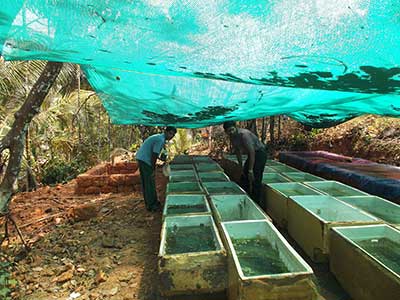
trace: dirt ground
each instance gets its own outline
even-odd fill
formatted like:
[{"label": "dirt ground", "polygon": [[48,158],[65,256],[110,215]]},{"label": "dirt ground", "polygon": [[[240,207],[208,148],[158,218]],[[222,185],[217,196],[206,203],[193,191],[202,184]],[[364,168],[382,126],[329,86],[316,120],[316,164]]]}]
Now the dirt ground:
[{"label": "dirt ground", "polygon": [[[157,256],[160,242],[161,220],[161,212],[151,213],[146,211],[141,193],[111,194],[79,196],[74,195],[75,180],[67,184],[54,187],[45,187],[30,193],[20,193],[14,199],[11,207],[13,215],[32,249],[27,255],[21,255],[15,252],[21,246],[15,244],[16,232],[11,232],[12,240],[0,249],[18,261],[11,276],[19,282],[13,289],[12,299],[25,300],[75,299],[96,300],[104,299],[115,300],[133,299],[152,300],[167,300],[159,295],[157,264]],[[321,289],[320,300],[350,300],[324,266],[318,266],[307,260],[316,273],[316,283]],[[167,181],[159,168],[156,179],[160,201],[165,201],[165,189]],[[176,297],[172,300],[225,300],[227,296],[221,294],[194,298],[185,296]],[[302,250],[295,246],[292,240],[292,244],[300,254]]]},{"label": "dirt ground", "polygon": [[[25,257],[15,253],[15,232],[11,232],[12,240],[4,245],[1,250],[20,259],[12,275],[18,282],[12,293],[12,299],[30,299],[34,300],[55,299],[162,299],[158,294],[157,257],[160,237],[161,223],[161,212],[151,213],[146,211],[141,193],[111,194],[79,196],[74,195],[74,180],[72,182],[52,188],[44,187],[34,192],[18,194],[13,200],[11,208],[14,217],[32,249]],[[160,199],[164,202],[166,179],[159,170],[156,181]]]}]

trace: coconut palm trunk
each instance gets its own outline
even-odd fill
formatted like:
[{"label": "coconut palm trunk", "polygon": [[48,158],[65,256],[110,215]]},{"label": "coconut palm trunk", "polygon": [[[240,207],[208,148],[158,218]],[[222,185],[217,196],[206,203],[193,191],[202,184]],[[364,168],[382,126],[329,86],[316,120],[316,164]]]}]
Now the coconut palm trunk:
[{"label": "coconut palm trunk", "polygon": [[30,123],[32,119],[40,110],[41,105],[43,102],[61,70],[63,64],[56,62],[48,62],[37,81],[33,86],[30,92],[22,106],[15,114],[15,120],[10,130],[3,138],[0,142],[0,153],[7,149],[10,151],[9,159],[5,173],[0,184],[0,216],[8,213],[8,208],[13,192],[13,185],[17,178],[21,165],[21,161],[24,151],[25,136]]}]

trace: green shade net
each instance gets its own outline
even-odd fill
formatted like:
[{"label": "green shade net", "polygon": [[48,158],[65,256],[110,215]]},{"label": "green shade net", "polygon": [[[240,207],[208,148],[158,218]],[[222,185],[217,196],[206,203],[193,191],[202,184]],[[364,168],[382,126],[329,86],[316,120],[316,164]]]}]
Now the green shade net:
[{"label": "green shade net", "polygon": [[305,124],[315,127],[330,126],[362,114],[370,113],[399,117],[400,113],[400,0],[275,0],[271,1],[195,0],[14,0],[6,0],[0,8],[0,38],[2,55],[9,60],[44,60],[70,62],[81,64],[89,81],[101,98],[114,123],[157,125],[173,124],[182,127],[199,127],[220,123],[226,120],[244,120],[270,115],[285,114]]}]

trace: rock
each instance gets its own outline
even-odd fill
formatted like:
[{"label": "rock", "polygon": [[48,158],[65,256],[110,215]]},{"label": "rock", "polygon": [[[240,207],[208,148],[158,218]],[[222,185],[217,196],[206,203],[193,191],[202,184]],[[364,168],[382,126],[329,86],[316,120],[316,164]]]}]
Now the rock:
[{"label": "rock", "polygon": [[114,248],[115,246],[115,239],[112,237],[108,237],[106,236],[102,238],[102,246],[105,248]]},{"label": "rock", "polygon": [[101,296],[99,293],[93,292],[89,294],[89,299],[94,300],[99,299]]},{"label": "rock", "polygon": [[97,274],[95,280],[96,283],[98,284],[106,281],[107,280],[106,276],[104,272],[100,270]]},{"label": "rock", "polygon": [[73,208],[72,216],[73,215],[75,220],[78,221],[83,221],[88,220],[97,216],[98,212],[98,209],[96,204],[85,204],[78,206]]},{"label": "rock", "polygon": [[119,287],[117,286],[108,290],[102,290],[101,293],[106,296],[113,296],[117,294],[119,290]]},{"label": "rock", "polygon": [[132,279],[133,275],[131,273],[125,272],[127,273],[122,273],[118,275],[118,280],[122,282],[128,282]]},{"label": "rock", "polygon": [[73,270],[71,269],[63,273],[54,279],[53,280],[52,282],[63,283],[72,279],[73,277]]},{"label": "rock", "polygon": [[41,272],[41,276],[45,276],[47,277],[54,276],[55,274],[55,272],[54,271],[49,268],[51,267],[47,267]]},{"label": "rock", "polygon": [[40,272],[44,269],[41,267],[36,267],[32,269],[34,272]]},{"label": "rock", "polygon": [[69,296],[67,300],[73,300],[78,298],[82,295],[80,293],[72,292]]}]

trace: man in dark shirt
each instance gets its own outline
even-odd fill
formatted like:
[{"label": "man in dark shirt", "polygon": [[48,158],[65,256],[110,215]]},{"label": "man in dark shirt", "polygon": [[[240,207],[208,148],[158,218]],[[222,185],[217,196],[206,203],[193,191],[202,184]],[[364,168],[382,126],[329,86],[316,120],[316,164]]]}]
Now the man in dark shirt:
[{"label": "man in dark shirt", "polygon": [[[228,121],[223,124],[224,132],[229,136],[234,152],[236,153],[237,159],[242,170],[242,175],[243,187],[249,194],[253,200],[263,208],[264,206],[261,196],[262,177],[267,158],[265,146],[261,141],[259,141],[256,135],[247,129],[237,128],[234,121]],[[247,154],[247,159],[243,167],[242,166],[242,153]]]}]

